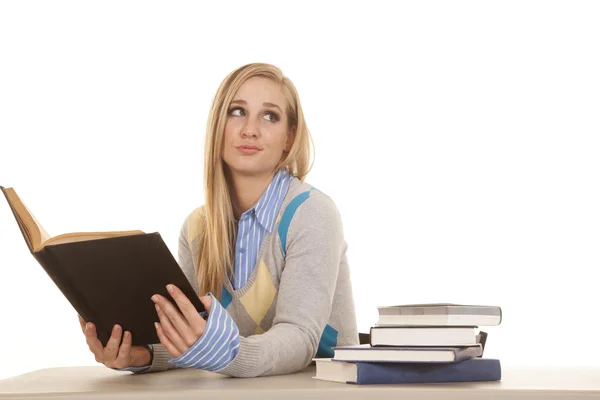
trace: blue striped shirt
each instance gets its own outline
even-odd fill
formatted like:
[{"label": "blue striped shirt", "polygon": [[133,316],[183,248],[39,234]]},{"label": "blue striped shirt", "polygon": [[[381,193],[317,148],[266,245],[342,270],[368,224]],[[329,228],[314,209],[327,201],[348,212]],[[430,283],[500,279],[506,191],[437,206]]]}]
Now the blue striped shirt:
[{"label": "blue striped shirt", "polygon": [[239,350],[239,332],[236,324],[226,311],[216,299],[210,293],[212,300],[212,304],[205,330],[199,339],[187,350],[180,356],[168,361],[172,364],[180,368],[198,368],[213,371],[217,371],[227,366],[235,357]]},{"label": "blue striped shirt", "polygon": [[[234,275],[231,282],[235,290],[245,285],[254,270],[260,248],[267,232],[272,232],[277,215],[287,191],[292,177],[285,169],[281,169],[276,174],[256,204],[240,216],[236,241]],[[212,371],[217,371],[226,367],[235,357],[239,350],[239,331],[234,321],[217,300],[209,294],[212,298],[212,303],[205,330],[196,343],[180,356],[168,361],[176,366],[182,368],[197,368]]]},{"label": "blue striped shirt", "polygon": [[241,215],[238,225],[238,232],[235,251],[235,271],[232,283],[234,289],[238,289],[245,284],[253,272],[261,245],[267,232],[271,232],[275,223],[277,214],[288,188],[291,176],[285,169],[281,169],[276,174],[267,188],[263,193],[257,204],[245,212]]}]

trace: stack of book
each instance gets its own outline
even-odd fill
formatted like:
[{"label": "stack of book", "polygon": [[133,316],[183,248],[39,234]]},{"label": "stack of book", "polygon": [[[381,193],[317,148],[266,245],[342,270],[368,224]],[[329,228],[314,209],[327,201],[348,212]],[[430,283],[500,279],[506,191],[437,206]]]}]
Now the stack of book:
[{"label": "stack of book", "polygon": [[316,379],[339,382],[361,384],[411,383],[497,381],[501,379],[500,361],[496,359],[482,358],[487,334],[478,328],[482,326],[495,326],[500,324],[502,319],[501,307],[493,306],[446,304],[424,304],[378,307],[379,317],[377,322],[370,330],[370,334],[365,336],[365,343],[354,346],[343,346],[334,348],[334,358],[316,359]]}]

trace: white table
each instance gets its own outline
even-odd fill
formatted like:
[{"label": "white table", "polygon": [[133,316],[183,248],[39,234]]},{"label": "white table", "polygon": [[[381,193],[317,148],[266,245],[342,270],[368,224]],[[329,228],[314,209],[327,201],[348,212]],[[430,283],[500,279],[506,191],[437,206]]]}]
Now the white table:
[{"label": "white table", "polygon": [[379,385],[354,385],[314,380],[314,365],[296,374],[257,378],[231,378],[200,370],[177,370],[141,375],[114,371],[100,366],[95,367],[76,367],[44,369],[0,381],[0,400],[11,399],[142,399],[191,399],[204,400],[216,398],[223,399],[263,400],[272,399],[368,399],[372,400],[397,399],[545,399],[600,399],[600,369],[545,369],[503,368],[502,382],[439,384]]}]

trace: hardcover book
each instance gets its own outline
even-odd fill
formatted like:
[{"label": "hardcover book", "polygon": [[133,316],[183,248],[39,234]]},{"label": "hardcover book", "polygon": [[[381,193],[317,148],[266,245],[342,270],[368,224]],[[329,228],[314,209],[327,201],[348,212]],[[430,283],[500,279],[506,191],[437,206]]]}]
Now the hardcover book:
[{"label": "hardcover book", "polygon": [[369,345],[339,346],[334,348],[334,361],[367,362],[417,362],[428,363],[457,362],[481,356],[483,351],[480,343],[472,346],[452,347],[374,347]]},{"label": "hardcover book", "polygon": [[132,345],[140,345],[158,343],[154,322],[159,322],[151,295],[160,294],[174,302],[166,288],[166,284],[173,284],[182,290],[200,313],[205,310],[199,298],[158,232],[146,233],[138,230],[106,232],[77,232],[51,237],[38,222],[13,189],[0,187],[8,202],[30,252],[58,288],[85,322],[93,322],[96,326],[99,340],[106,345],[114,325],[118,324],[132,333]]},{"label": "hardcover book", "polygon": [[494,381],[501,381],[501,366],[499,359],[473,358],[464,361],[453,363],[440,363],[436,364],[426,363],[381,363],[332,361],[332,359],[315,359],[316,365],[316,372],[315,379],[344,383],[359,384],[391,384],[424,383],[469,382]]}]

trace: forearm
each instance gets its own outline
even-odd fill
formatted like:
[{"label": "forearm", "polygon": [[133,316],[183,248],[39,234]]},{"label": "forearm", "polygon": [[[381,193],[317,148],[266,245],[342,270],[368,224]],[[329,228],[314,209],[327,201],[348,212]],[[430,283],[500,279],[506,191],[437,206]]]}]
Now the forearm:
[{"label": "forearm", "polygon": [[318,337],[316,338],[301,327],[293,324],[278,324],[263,334],[250,336],[246,338],[240,337],[240,343],[239,352],[235,359],[227,366],[216,372],[233,377],[250,377],[276,375],[290,373],[300,370],[308,365],[314,356],[318,345]]}]

